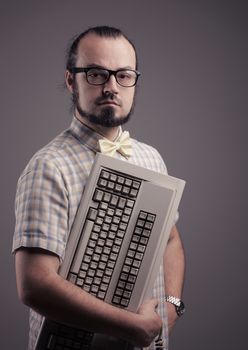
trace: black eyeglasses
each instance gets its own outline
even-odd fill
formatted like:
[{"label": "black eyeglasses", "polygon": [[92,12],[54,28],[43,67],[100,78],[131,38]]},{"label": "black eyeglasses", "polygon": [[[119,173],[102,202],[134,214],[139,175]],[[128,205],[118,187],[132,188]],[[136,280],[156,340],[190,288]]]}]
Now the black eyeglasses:
[{"label": "black eyeglasses", "polygon": [[86,79],[89,84],[94,85],[102,85],[106,83],[109,79],[111,75],[114,75],[116,80],[118,84],[124,87],[131,87],[135,85],[136,85],[139,75],[140,77],[140,72],[136,71],[137,70],[125,69],[120,69],[115,71],[107,69],[95,67],[83,68],[77,67],[73,67],[70,71],[75,74],[83,72],[86,73]]}]

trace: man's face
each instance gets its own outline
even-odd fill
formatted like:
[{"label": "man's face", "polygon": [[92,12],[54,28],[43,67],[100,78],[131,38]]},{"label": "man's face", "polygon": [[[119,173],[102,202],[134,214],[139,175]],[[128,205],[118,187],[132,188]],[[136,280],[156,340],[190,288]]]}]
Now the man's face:
[{"label": "man's face", "polygon": [[[108,81],[103,85],[91,85],[87,82],[85,73],[77,73],[72,85],[73,93],[73,101],[80,116],[93,124],[97,124],[106,127],[112,127],[123,124],[128,120],[133,108],[134,101],[135,87],[123,87],[117,83],[115,78],[112,74]],[[91,66],[113,70],[124,69],[136,69],[136,59],[134,50],[130,43],[123,37],[113,38],[100,37],[94,34],[89,34],[79,42],[76,66],[86,68]]]}]

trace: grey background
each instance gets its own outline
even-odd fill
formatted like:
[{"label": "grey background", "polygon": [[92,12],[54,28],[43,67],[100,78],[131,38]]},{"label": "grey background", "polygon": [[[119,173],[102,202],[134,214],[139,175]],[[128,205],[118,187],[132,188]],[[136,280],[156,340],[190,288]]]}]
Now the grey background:
[{"label": "grey background", "polygon": [[2,281],[1,285],[0,348],[5,350],[26,349],[28,322],[27,308],[18,301],[15,287],[14,260],[10,253],[14,226],[14,201],[16,182],[21,171],[33,153],[70,124],[70,97],[63,89],[64,53],[68,43],[74,35],[92,25],[107,24],[120,27],[136,44],[139,56],[139,67],[142,73],[140,81],[135,114],[128,127],[133,136],[158,148],[165,160],[171,174],[186,179],[187,185],[181,204],[179,226],[186,251],[187,267],[184,295],[187,311],[183,319],[179,321],[171,337],[171,350],[247,349],[248,343],[246,334],[247,322],[247,228],[247,114],[248,110],[247,93],[248,78],[247,17],[248,10],[247,1],[190,0],[152,1],[119,1],[115,0],[67,1],[63,0],[21,1],[5,0],[0,3],[1,73],[1,148],[1,252],[0,257]]}]

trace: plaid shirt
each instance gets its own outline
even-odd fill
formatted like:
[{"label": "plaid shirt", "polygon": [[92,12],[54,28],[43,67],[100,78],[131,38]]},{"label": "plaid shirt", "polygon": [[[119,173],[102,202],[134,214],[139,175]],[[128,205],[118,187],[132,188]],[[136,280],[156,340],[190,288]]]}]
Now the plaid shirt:
[{"label": "plaid shirt", "polygon": [[[98,141],[102,136],[85,126],[74,117],[70,127],[34,155],[26,167],[18,181],[16,199],[16,224],[13,242],[13,251],[21,247],[37,247],[56,253],[62,262],[64,257],[67,240],[81,197],[87,179],[94,161],[95,155],[99,150]],[[154,148],[132,139],[132,145],[133,155],[127,160],[134,164],[162,173],[167,173],[166,167],[160,155]],[[30,309],[30,321],[29,350],[33,350],[43,317]],[[154,287],[153,296],[159,299],[164,296],[164,285],[163,268],[161,265]],[[165,306],[157,308],[164,322],[164,338],[167,338],[167,320]],[[114,157],[126,160],[118,151]],[[155,349],[152,344],[149,349]]]}]

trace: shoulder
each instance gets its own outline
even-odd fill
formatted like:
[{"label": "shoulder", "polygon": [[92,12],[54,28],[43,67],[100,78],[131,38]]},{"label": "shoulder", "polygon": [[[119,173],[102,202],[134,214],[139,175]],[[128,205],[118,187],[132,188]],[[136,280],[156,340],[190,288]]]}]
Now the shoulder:
[{"label": "shoulder", "polygon": [[22,176],[26,174],[31,171],[39,169],[40,170],[53,169],[54,172],[59,172],[63,173],[67,169],[71,167],[72,163],[77,161],[77,155],[79,154],[79,150],[82,151],[83,145],[78,142],[71,134],[68,129],[64,131],[56,137],[46,145],[36,152],[29,161],[24,170]]}]

